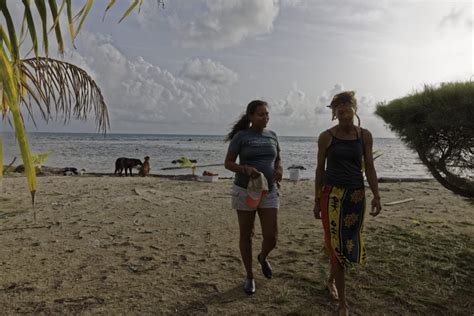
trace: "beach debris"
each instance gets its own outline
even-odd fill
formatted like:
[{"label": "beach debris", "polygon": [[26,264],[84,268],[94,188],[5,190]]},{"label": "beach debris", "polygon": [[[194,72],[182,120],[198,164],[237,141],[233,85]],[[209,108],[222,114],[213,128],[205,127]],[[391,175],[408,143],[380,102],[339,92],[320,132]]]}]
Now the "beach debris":
[{"label": "beach debris", "polygon": [[[289,179],[293,181],[297,181],[300,180],[300,171],[302,170],[306,170],[306,168],[302,165],[296,165],[294,164],[287,168],[289,171],[290,172]],[[279,183],[276,184],[279,185]]]},{"label": "beach debris", "polygon": [[298,165],[292,164],[291,166],[287,168],[288,170],[295,169],[302,170],[306,170],[306,168],[302,165]]},{"label": "beach debris", "polygon": [[197,163],[197,160],[195,159],[191,159],[187,157],[183,156],[177,159],[172,161],[171,163],[175,164],[178,163],[180,164],[180,167],[192,167],[194,163]]},{"label": "beach debris", "polygon": [[5,174],[12,174],[10,173],[14,172],[14,168],[12,167],[17,158],[16,156],[15,156],[10,164],[6,166],[1,166],[3,167],[2,174],[0,174],[0,177]]},{"label": "beach debris", "polygon": [[374,150],[372,154],[373,154],[373,160],[377,159],[378,158],[384,154],[383,151],[379,150]]},{"label": "beach debris", "polygon": [[142,190],[135,188],[132,190],[136,195],[140,196],[143,195],[144,192]]},{"label": "beach debris", "polygon": [[68,176],[74,175],[78,175],[79,173],[77,169],[78,168],[70,167],[65,167],[63,170],[63,175]]},{"label": "beach debris", "polygon": [[384,206],[391,206],[400,204],[416,200],[413,198],[406,198],[408,199],[401,200],[390,202],[384,203]]},{"label": "beach debris", "polygon": [[199,181],[210,182],[214,182],[218,181],[218,174],[205,170],[202,174],[202,176],[198,179]]},{"label": "beach debris", "polygon": [[[41,168],[36,168],[36,171],[38,175],[62,175],[67,176],[80,175],[84,175],[85,171],[85,169],[81,169],[80,172],[77,168],[73,167],[69,167],[59,168],[55,167],[41,166]],[[13,172],[18,173],[24,173],[25,169],[23,164],[21,164],[16,167],[15,168]]]},{"label": "beach debris", "polygon": [[144,224],[145,223],[141,222],[141,220],[137,218],[137,219],[134,220],[133,223],[135,226],[143,226]]},{"label": "beach debris", "polygon": [[125,267],[126,267],[128,271],[135,273],[137,273],[139,271],[139,267],[135,265],[130,264],[126,264]]},{"label": "beach debris", "polygon": [[31,158],[37,172],[41,172],[43,162],[48,159],[49,155],[49,153],[37,154],[33,154],[32,152],[31,157]]},{"label": "beach debris", "polygon": [[218,176],[218,175],[217,173],[213,173],[209,171],[205,170],[206,171],[203,171],[202,175],[205,176]]}]

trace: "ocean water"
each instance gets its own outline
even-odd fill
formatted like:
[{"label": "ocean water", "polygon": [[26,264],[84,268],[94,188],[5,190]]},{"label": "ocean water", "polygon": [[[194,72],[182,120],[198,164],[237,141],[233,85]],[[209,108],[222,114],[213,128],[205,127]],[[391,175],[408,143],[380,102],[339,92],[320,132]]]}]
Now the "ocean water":
[{"label": "ocean water", "polygon": [[[223,140],[224,136],[180,135],[115,134],[63,133],[29,133],[29,142],[33,153],[49,153],[48,159],[44,162],[44,166],[57,167],[74,167],[91,172],[114,173],[116,158],[121,157],[138,158],[142,160],[144,156],[150,156],[151,174],[190,174],[192,169],[170,170],[161,170],[162,168],[173,167],[172,161],[180,157],[185,156],[198,161],[197,165],[220,164],[216,166],[196,168],[196,174],[200,174],[205,170],[217,173],[223,177],[231,177],[232,173],[223,167],[223,163],[228,145]],[[413,151],[409,150],[400,140],[393,138],[374,138],[374,150],[379,150],[383,152],[382,156],[375,160],[376,169],[379,177],[409,178],[430,178],[432,177]],[[316,159],[316,137],[299,137],[279,136],[285,178],[289,177],[288,167],[293,164],[302,165],[307,169],[300,172],[302,178],[314,178]],[[15,156],[18,157],[15,166],[21,162],[18,146],[12,133],[2,133],[4,158],[4,164],[9,164]]]}]

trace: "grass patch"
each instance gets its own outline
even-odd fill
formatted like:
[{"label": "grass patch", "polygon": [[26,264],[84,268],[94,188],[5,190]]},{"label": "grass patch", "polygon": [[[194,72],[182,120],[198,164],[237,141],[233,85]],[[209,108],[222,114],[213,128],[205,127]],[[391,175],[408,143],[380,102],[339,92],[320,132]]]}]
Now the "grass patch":
[{"label": "grass patch", "polygon": [[287,287],[289,286],[284,285],[274,298],[272,302],[278,305],[281,305],[289,303],[291,300],[290,295],[291,297],[291,290]]},{"label": "grass patch", "polygon": [[348,295],[356,302],[368,301],[372,303],[364,309],[364,313],[378,313],[397,314],[401,313],[418,314],[472,314],[474,290],[472,280],[474,276],[474,253],[472,249],[473,237],[463,234],[454,234],[432,233],[414,229],[391,226],[384,228],[379,228],[376,234],[367,235],[367,244],[369,259],[367,267],[361,270],[354,269],[348,273]]}]

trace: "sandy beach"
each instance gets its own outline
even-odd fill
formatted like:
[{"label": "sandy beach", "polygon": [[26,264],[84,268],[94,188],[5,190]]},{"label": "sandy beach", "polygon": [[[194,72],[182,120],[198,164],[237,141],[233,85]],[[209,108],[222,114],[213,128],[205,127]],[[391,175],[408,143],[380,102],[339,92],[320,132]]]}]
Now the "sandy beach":
[{"label": "sandy beach", "polygon": [[[327,263],[320,250],[322,245],[322,227],[312,216],[313,182],[308,180],[296,182],[284,181],[281,188],[281,207],[279,215],[279,239],[277,248],[269,257],[274,269],[274,278],[270,280],[263,278],[255,261],[257,293],[250,297],[242,292],[243,270],[238,249],[238,226],[235,212],[230,207],[230,178],[211,183],[155,177],[72,176],[39,176],[36,206],[36,224],[24,177],[5,177],[0,190],[0,314],[164,314],[191,314],[238,315],[250,314],[333,315],[335,306],[329,299],[324,287]],[[355,315],[471,315],[474,311],[474,252],[473,248],[474,236],[473,202],[453,194],[434,181],[419,182],[380,183],[383,203],[413,198],[410,202],[385,207],[377,218],[366,216],[366,239],[369,263],[362,269],[353,269],[348,272],[347,288],[351,312]],[[261,239],[260,228],[257,220],[253,254],[258,254]]]}]

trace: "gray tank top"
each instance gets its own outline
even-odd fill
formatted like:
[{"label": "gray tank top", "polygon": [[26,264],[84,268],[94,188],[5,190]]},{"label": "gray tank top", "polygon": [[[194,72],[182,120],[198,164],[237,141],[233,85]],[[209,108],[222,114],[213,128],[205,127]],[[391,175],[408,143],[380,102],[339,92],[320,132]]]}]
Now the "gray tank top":
[{"label": "gray tank top", "polygon": [[349,140],[340,139],[336,137],[328,130],[332,137],[331,143],[327,150],[327,160],[324,183],[330,185],[351,189],[356,189],[364,187],[364,180],[362,172],[362,160],[364,149],[362,136],[361,138],[357,132],[357,139]]}]

